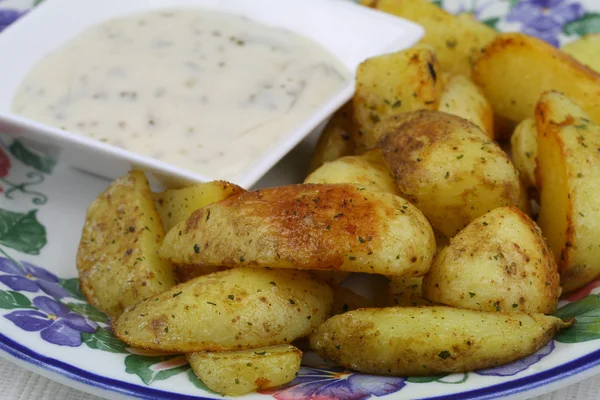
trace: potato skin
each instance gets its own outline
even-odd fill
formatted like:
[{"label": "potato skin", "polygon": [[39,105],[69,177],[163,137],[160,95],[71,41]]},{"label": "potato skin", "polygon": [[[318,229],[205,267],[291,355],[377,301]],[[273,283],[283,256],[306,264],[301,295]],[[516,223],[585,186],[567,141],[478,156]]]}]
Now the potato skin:
[{"label": "potato skin", "polygon": [[600,136],[600,127],[589,121],[573,102],[563,95],[555,92],[548,92],[541,97],[536,109],[536,118],[538,129],[538,157],[537,180],[540,191],[541,206],[538,222],[554,254],[560,273],[563,292],[567,293],[577,289],[592,281],[600,275],[600,185]]},{"label": "potato skin", "polygon": [[186,357],[196,375],[212,390],[223,395],[238,396],[254,391],[282,385],[294,379],[300,367],[302,352],[297,348],[291,345],[282,345],[278,346],[268,347],[247,350],[224,352],[202,352],[188,353]]},{"label": "potato skin", "polygon": [[347,184],[302,184],[247,192],[197,211],[185,222],[174,227],[167,235],[160,251],[160,255],[175,262],[203,265],[246,266],[362,272],[389,275],[423,275],[428,271],[435,253],[435,240],[430,224],[419,210],[404,199],[388,193],[370,191],[366,188]]},{"label": "potato skin", "polygon": [[560,293],[560,286],[557,266],[538,226],[528,217],[515,207],[502,207],[487,213],[473,221],[453,238],[448,246],[438,254],[430,271],[423,279],[423,296],[432,302],[462,308],[484,311],[522,312],[550,314],[555,311]]},{"label": "potato skin", "polygon": [[113,331],[122,340],[133,347],[174,352],[220,351],[238,350],[284,344],[307,335],[330,314],[333,300],[331,288],[308,273],[300,271],[242,268],[237,268],[199,277],[179,285],[146,300],[127,310],[113,322]]},{"label": "potato skin", "polygon": [[519,33],[507,33],[499,35],[487,45],[474,62],[473,69],[473,79],[480,86],[496,113],[517,123],[532,116],[537,102],[542,93],[549,90],[557,90],[578,101],[596,122],[600,122],[600,74],[584,65],[542,40]]},{"label": "potato skin", "polygon": [[419,110],[402,116],[386,123],[386,134],[380,138],[379,144],[386,164],[395,176],[401,195],[414,204],[424,213],[434,228],[450,238],[470,222],[488,211],[498,207],[514,205],[518,204],[520,193],[518,173],[506,155],[497,144],[493,142],[474,124],[456,116],[437,111]]},{"label": "potato skin", "polygon": [[77,254],[77,264],[80,286],[89,303],[100,310],[112,316],[120,315],[126,307],[133,305],[146,298],[168,289],[175,284],[174,272],[171,263],[158,257],[157,250],[162,242],[165,234],[160,218],[155,208],[148,182],[143,172],[133,171],[125,176],[113,182],[88,208]]},{"label": "potato skin", "polygon": [[420,376],[469,371],[503,365],[534,353],[546,344],[559,329],[570,325],[555,317],[538,314],[512,313],[492,313],[435,306],[431,307],[394,307],[379,309],[360,309],[335,316],[320,325],[310,338],[311,347],[321,356],[343,367],[365,373],[401,376]]},{"label": "potato skin", "polygon": [[527,118],[517,125],[513,134],[510,139],[511,143],[511,149],[513,164],[519,172],[522,180],[527,188],[536,188],[535,170],[537,165],[537,132],[536,123],[534,118]]},{"label": "potato skin", "polygon": [[583,64],[588,66],[596,71],[600,71],[600,52],[597,51],[600,47],[600,33],[595,33],[593,34],[589,34],[562,47],[561,50],[573,57]]}]

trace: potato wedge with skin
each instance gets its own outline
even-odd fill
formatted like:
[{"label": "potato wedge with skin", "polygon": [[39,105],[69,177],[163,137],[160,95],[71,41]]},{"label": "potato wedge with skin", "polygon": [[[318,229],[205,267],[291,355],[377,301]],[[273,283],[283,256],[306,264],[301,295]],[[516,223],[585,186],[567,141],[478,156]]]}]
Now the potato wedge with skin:
[{"label": "potato wedge with skin", "polygon": [[348,184],[302,184],[258,190],[241,194],[197,211],[186,221],[173,228],[167,235],[160,251],[161,256],[174,262],[203,265],[247,266],[319,270],[329,270],[389,275],[423,275],[428,271],[435,253],[435,240],[430,224],[420,211],[406,200],[388,193],[371,191],[367,188]]},{"label": "potato wedge with skin", "polygon": [[310,338],[311,347],[321,356],[342,366],[364,373],[401,376],[420,376],[469,371],[503,365],[534,353],[548,343],[558,330],[571,325],[555,317],[539,314],[484,312],[435,306],[431,307],[394,307],[379,309],[362,309],[335,316],[319,326]]},{"label": "potato wedge with skin", "polygon": [[276,346],[245,350],[225,352],[198,352],[185,354],[187,359],[193,371],[208,388],[223,395],[232,396],[239,396],[254,391],[282,385],[294,379],[300,367],[302,352],[297,348],[291,345]]},{"label": "potato wedge with skin", "polygon": [[494,208],[518,204],[520,193],[518,173],[506,155],[497,144],[491,141],[476,125],[460,117],[437,111],[422,110],[405,114],[386,125],[386,134],[378,141],[386,164],[395,176],[401,195],[410,201],[422,211],[436,229],[450,238],[473,220]]},{"label": "potato wedge with skin", "polygon": [[511,146],[512,160],[514,165],[519,172],[522,180],[527,187],[536,187],[535,171],[537,163],[537,129],[535,119],[528,118],[519,123],[511,137]]},{"label": "potato wedge with skin", "polygon": [[351,183],[365,186],[372,190],[377,190],[394,194],[398,193],[394,178],[384,163],[380,150],[376,149],[359,156],[347,156],[331,162],[326,163],[312,173],[305,179],[304,183],[321,183],[325,184],[340,183]]},{"label": "potato wedge with skin", "polygon": [[560,286],[557,266],[538,226],[528,217],[515,207],[502,207],[487,213],[473,221],[453,238],[448,245],[438,254],[430,271],[423,279],[423,296],[430,301],[455,307],[486,311],[521,312],[550,314],[555,311],[560,293]]},{"label": "potato wedge with skin", "polygon": [[567,293],[579,288],[590,282],[600,275],[600,185],[600,126],[594,124],[576,113],[565,113],[570,108],[577,108],[573,102],[569,107],[569,99],[559,93],[551,92],[543,95],[536,109],[536,118],[538,129],[538,156],[537,181],[540,188],[540,211],[538,222],[554,254],[560,273],[563,292]]},{"label": "potato wedge with skin", "polygon": [[579,102],[595,121],[600,122],[600,74],[587,67],[544,41],[518,33],[505,33],[497,36],[491,43],[486,46],[474,63],[473,68],[473,79],[480,86],[496,113],[515,122],[519,122],[532,116],[537,102],[542,93],[549,90],[557,90]]},{"label": "potato wedge with skin", "polygon": [[354,154],[354,138],[356,134],[354,133],[355,127],[353,113],[352,102],[350,101],[334,113],[330,121],[328,122],[320,136],[312,156],[310,164],[310,172],[314,171],[325,163],[334,161],[342,157]]},{"label": "potato wedge with skin", "polygon": [[187,219],[193,211],[215,202],[222,200],[230,196],[244,192],[245,190],[234,184],[224,181],[213,181],[194,185],[179,189],[170,189],[163,192],[154,194],[154,198],[156,202],[158,211],[166,231],[168,231],[178,223]]},{"label": "potato wedge with skin", "polygon": [[389,305],[394,306],[406,307],[427,306],[433,305],[433,303],[422,296],[422,287],[423,277],[390,277],[389,288],[388,286]]},{"label": "potato wedge with skin", "polygon": [[497,35],[496,31],[490,27],[476,20],[469,14],[452,15],[428,0],[361,0],[361,4],[395,15],[411,20],[425,27],[425,34],[420,43],[432,46],[435,50],[442,70],[454,73],[459,73],[469,77],[471,73],[471,60],[474,54],[482,48]]},{"label": "potato wedge with skin", "polygon": [[481,91],[470,79],[463,75],[457,74],[449,76],[443,90],[440,101],[439,110],[465,119],[472,122],[480,128],[490,139],[494,140],[494,116],[492,107]]},{"label": "potato wedge with skin", "polygon": [[356,151],[359,155],[375,147],[377,143],[378,135],[377,127],[380,122],[392,116],[419,109],[437,109],[442,91],[442,82],[439,75],[439,67],[434,51],[425,47],[417,47],[395,53],[383,55],[369,59],[360,64],[357,70],[356,81],[356,90],[353,99],[354,116],[356,127],[354,140],[356,144]]},{"label": "potato wedge with skin", "polygon": [[588,66],[596,71],[600,71],[600,52],[597,50],[600,49],[600,33],[596,33],[594,34],[589,34],[562,47],[561,50],[573,57],[583,64]]},{"label": "potato wedge with skin", "polygon": [[171,263],[158,257],[157,251],[164,238],[165,233],[158,214],[155,208],[148,182],[143,172],[133,171],[127,175],[113,182],[88,208],[77,254],[77,264],[80,286],[89,303],[100,310],[112,316],[120,315],[125,308],[137,303],[146,298],[168,289],[175,284],[174,272]]},{"label": "potato wedge with skin", "polygon": [[184,352],[237,350],[285,344],[307,335],[329,315],[333,303],[331,288],[308,273],[300,271],[242,268],[237,268],[196,278],[146,300],[129,309],[114,321],[113,330],[120,339],[133,347],[164,351]]}]

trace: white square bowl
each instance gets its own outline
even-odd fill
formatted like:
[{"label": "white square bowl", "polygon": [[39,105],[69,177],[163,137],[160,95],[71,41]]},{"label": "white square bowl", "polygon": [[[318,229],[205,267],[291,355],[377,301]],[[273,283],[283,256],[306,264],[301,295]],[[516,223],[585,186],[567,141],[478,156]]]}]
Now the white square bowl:
[{"label": "white square bowl", "polygon": [[[0,37],[0,51],[3,61],[0,65],[0,132],[18,136],[49,156],[57,156],[79,169],[109,178],[117,178],[132,167],[144,169],[156,180],[170,185],[211,180],[220,176],[207,176],[76,134],[21,117],[11,112],[11,103],[20,84],[32,67],[44,57],[90,26],[129,14],[166,8],[191,7],[237,14],[267,25],[285,28],[318,42],[338,59],[348,70],[352,78],[359,63],[370,57],[407,48],[417,42],[423,34],[423,29],[414,23],[363,7],[346,0],[85,0],[46,0],[45,2],[4,31]],[[296,145],[352,96],[355,84],[352,79],[299,126],[294,127],[276,143],[265,149],[262,157],[254,162],[233,182],[245,187],[250,187]]]}]

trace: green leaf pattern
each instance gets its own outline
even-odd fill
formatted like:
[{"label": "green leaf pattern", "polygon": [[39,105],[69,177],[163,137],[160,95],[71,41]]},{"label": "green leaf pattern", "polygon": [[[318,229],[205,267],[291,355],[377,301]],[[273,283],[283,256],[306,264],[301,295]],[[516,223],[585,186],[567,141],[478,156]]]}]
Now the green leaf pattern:
[{"label": "green leaf pattern", "polygon": [[47,242],[46,231],[43,225],[39,223],[36,216],[37,210],[33,210],[26,213],[14,212],[3,209],[0,209],[0,244],[30,255],[38,255],[41,249]]}]

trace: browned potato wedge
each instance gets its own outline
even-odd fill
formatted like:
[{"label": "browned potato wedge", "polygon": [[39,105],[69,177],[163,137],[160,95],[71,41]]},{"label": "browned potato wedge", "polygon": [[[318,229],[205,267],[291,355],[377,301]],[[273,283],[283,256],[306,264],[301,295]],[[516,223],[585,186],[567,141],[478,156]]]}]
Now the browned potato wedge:
[{"label": "browned potato wedge", "polygon": [[360,308],[375,307],[375,301],[362,296],[347,288],[342,286],[336,285],[333,289],[333,303],[332,314],[334,315],[341,314],[348,311],[358,309]]},{"label": "browned potato wedge", "polygon": [[113,330],[120,339],[133,347],[174,352],[220,351],[238,350],[284,344],[307,335],[330,314],[333,300],[331,288],[307,272],[287,270],[237,268],[199,277],[179,285],[146,300],[129,309],[114,321]]},{"label": "browned potato wedge", "polygon": [[405,114],[386,124],[386,132],[379,142],[385,162],[394,175],[401,194],[419,208],[437,230],[449,237],[453,236],[470,222],[490,210],[499,207],[518,204],[520,193],[518,173],[511,163],[507,155],[474,124],[456,116],[437,111],[422,110]]},{"label": "browned potato wedge", "polygon": [[578,101],[594,120],[600,121],[600,75],[544,41],[518,33],[505,33],[497,36],[495,40],[488,44],[473,64],[473,79],[482,89],[485,95],[492,105],[496,113],[515,122],[519,122],[532,116],[538,99],[543,92],[549,90],[557,90]]},{"label": "browned potato wedge", "polygon": [[77,265],[81,289],[90,304],[109,315],[116,316],[122,313],[125,308],[135,304],[146,298],[168,289],[175,284],[173,268],[171,263],[158,257],[157,251],[164,238],[165,233],[158,214],[155,208],[148,182],[143,172],[134,171],[115,181],[92,203],[88,209],[77,254]]},{"label": "browned potato wedge", "polygon": [[326,163],[307,177],[304,183],[322,183],[326,184],[339,183],[349,183],[358,184],[367,187],[371,190],[377,190],[394,194],[398,193],[394,178],[384,163],[380,150],[376,149],[359,156],[347,156],[331,162]]},{"label": "browned potato wedge", "polygon": [[432,302],[463,308],[485,311],[521,312],[550,314],[555,311],[560,293],[560,287],[557,266],[538,226],[528,217],[515,207],[502,207],[487,213],[473,221],[453,238],[448,246],[438,254],[430,271],[423,279],[423,296]]},{"label": "browned potato wedge", "polygon": [[337,160],[339,158],[354,154],[354,144],[353,137],[356,135],[353,132],[355,128],[352,105],[351,100],[335,113],[325,127],[318,141],[311,160],[310,167],[310,172],[314,171],[325,163]]},{"label": "browned potato wedge", "polygon": [[600,49],[600,33],[596,33],[594,34],[589,34],[562,47],[561,50],[578,60],[580,62],[588,66],[596,71],[600,71],[600,52],[597,50]]},{"label": "browned potato wedge", "polygon": [[538,314],[485,312],[433,306],[435,307],[397,307],[378,309],[360,309],[335,316],[319,326],[310,339],[311,346],[319,355],[340,365],[360,372],[385,375],[408,376],[435,375],[443,373],[461,372],[493,367],[509,363],[534,353],[548,343],[558,330],[571,325],[555,317]]},{"label": "browned potato wedge", "polygon": [[458,116],[472,122],[480,128],[490,139],[494,140],[494,128],[493,124],[494,118],[493,109],[481,91],[470,79],[463,75],[457,74],[453,74],[448,77],[444,86],[440,101],[439,110],[451,114]]},{"label": "browned potato wedge", "polygon": [[590,282],[600,275],[600,195],[600,126],[594,124],[584,117],[581,110],[577,111],[577,106],[562,94],[551,92],[543,95],[536,109],[536,118],[538,130],[538,159],[537,180],[540,191],[541,206],[538,222],[554,253],[561,277],[561,284],[566,294]]},{"label": "browned potato wedge", "polygon": [[511,137],[511,150],[513,163],[519,172],[522,180],[526,187],[536,187],[535,171],[537,164],[537,131],[535,119],[528,118],[519,123]]},{"label": "browned potato wedge", "polygon": [[186,221],[173,228],[167,235],[160,251],[161,256],[178,263],[221,266],[245,266],[361,272],[388,275],[423,275],[428,271],[435,253],[435,239],[429,222],[418,209],[404,199],[388,193],[370,191],[363,187],[346,184],[305,184],[271,188],[244,193],[197,211]]},{"label": "browned potato wedge", "polygon": [[188,353],[186,357],[195,373],[206,385],[210,389],[223,395],[232,396],[239,396],[254,391],[282,385],[294,379],[300,367],[302,352],[297,348],[291,345],[276,346],[245,350],[225,352],[204,352]]},{"label": "browned potato wedge", "polygon": [[419,109],[437,109],[442,91],[442,84],[439,74],[439,68],[434,51],[429,48],[418,47],[395,53],[383,55],[365,60],[358,68],[356,78],[356,91],[353,99],[354,115],[356,126],[356,135],[354,139],[356,146],[356,152],[360,154],[375,147],[378,139],[378,126],[380,122],[392,116]]},{"label": "browned potato wedge", "polygon": [[163,192],[154,194],[154,198],[156,202],[158,211],[166,231],[168,231],[178,223],[185,220],[190,216],[192,212],[209,204],[219,201],[236,194],[242,193],[245,190],[234,184],[224,181],[212,181],[194,185],[179,189],[170,189]]},{"label": "browned potato wedge", "polygon": [[471,62],[472,56],[494,38],[496,33],[492,28],[476,20],[469,14],[462,14],[455,17],[428,0],[361,0],[361,4],[414,21],[425,28],[425,34],[420,43],[431,45],[435,50],[442,70],[453,73],[459,73],[467,76],[471,76]]},{"label": "browned potato wedge", "polygon": [[393,306],[409,307],[424,306],[429,306],[434,304],[422,296],[422,287],[423,277],[390,277],[389,288],[388,286],[389,304]]}]

